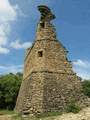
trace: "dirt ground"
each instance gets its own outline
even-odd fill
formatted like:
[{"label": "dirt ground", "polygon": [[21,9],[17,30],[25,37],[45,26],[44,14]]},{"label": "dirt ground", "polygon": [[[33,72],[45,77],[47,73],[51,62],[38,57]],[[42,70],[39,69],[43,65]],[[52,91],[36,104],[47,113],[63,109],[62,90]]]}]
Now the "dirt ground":
[{"label": "dirt ground", "polygon": [[0,120],[12,120],[11,117],[11,115],[1,115],[0,118]]},{"label": "dirt ground", "polygon": [[90,120],[90,108],[85,108],[87,109],[84,109],[77,114],[69,113],[68,114],[64,114],[61,116],[55,119],[58,120]]}]

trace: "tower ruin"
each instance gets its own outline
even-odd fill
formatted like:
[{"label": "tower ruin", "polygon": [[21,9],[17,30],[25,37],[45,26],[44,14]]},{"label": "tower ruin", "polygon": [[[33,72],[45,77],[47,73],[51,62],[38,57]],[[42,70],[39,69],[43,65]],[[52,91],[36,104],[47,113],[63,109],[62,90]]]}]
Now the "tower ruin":
[{"label": "tower ruin", "polygon": [[56,35],[56,31],[54,27],[51,23],[51,20],[55,19],[55,16],[47,6],[42,5],[37,7],[41,14],[41,17],[37,27],[36,37],[35,40],[32,45],[30,49],[29,47],[26,52],[24,68],[23,80],[20,89],[16,105],[16,110],[25,114],[30,114],[34,113],[34,114],[46,112],[59,111],[64,111],[64,110],[68,103],[72,100],[76,101],[77,104],[81,104],[84,99],[84,96],[82,92],[82,88],[80,78],[73,72],[71,63],[67,58],[67,52],[66,48],[62,45],[60,41],[58,41]]}]

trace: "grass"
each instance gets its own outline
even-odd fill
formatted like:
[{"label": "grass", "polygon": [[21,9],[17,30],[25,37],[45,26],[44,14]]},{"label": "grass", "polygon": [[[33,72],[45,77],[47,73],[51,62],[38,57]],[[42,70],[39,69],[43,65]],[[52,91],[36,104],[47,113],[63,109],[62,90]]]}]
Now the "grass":
[{"label": "grass", "polygon": [[12,120],[53,120],[57,117],[56,116],[52,116],[44,117],[34,117],[36,116],[25,118],[25,119],[20,116],[16,115],[18,116],[14,116],[13,115]]},{"label": "grass", "polygon": [[16,115],[11,118],[14,120],[53,120],[57,117],[55,116],[60,116],[62,114],[59,112],[47,112],[49,113],[45,113],[35,116],[30,116],[26,118],[25,119],[20,116],[21,115]]},{"label": "grass", "polygon": [[25,118],[20,117],[22,116],[18,114],[13,111],[5,110],[0,110],[0,115],[6,115],[4,116],[11,115],[12,120],[53,120],[57,117],[55,116],[59,116],[62,114],[59,112],[51,112],[45,113],[35,116],[28,116],[30,117],[23,119]]},{"label": "grass", "polygon": [[[43,113],[39,115],[33,116],[29,116],[26,118],[21,118],[23,117],[19,114],[15,113],[15,111],[1,110],[0,111],[0,115],[7,115],[5,116],[10,115],[11,115],[11,119],[14,120],[55,120],[55,118],[63,114],[60,112],[53,112]],[[73,103],[71,102],[67,107],[66,112],[70,112],[77,113],[80,111],[80,108]]]},{"label": "grass", "polygon": [[0,110],[0,115],[8,115],[15,114],[15,112],[14,111],[4,110]]},{"label": "grass", "polygon": [[39,115],[37,115],[37,118],[42,118],[54,116],[58,116],[62,114],[63,113],[57,112],[46,112],[48,113],[43,113]]},{"label": "grass", "polygon": [[66,112],[68,113],[72,112],[73,113],[78,113],[81,109],[79,106],[72,102],[71,103],[67,105]]}]

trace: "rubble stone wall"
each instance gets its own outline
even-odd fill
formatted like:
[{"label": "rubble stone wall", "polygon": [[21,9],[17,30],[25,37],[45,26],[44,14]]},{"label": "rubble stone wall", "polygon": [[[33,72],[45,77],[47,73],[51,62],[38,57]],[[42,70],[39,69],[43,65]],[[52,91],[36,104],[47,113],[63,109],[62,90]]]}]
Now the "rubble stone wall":
[{"label": "rubble stone wall", "polygon": [[75,74],[61,73],[46,71],[34,71],[36,72],[32,72],[30,76],[27,80],[24,80],[22,84],[20,93],[18,97],[17,107],[16,108],[19,112],[32,114],[32,113],[36,114],[46,112],[61,111],[65,111],[65,109],[68,103],[72,101],[74,101],[82,107],[81,103],[85,103],[85,99],[86,99],[82,92],[82,88],[80,80],[78,80],[78,78]]}]

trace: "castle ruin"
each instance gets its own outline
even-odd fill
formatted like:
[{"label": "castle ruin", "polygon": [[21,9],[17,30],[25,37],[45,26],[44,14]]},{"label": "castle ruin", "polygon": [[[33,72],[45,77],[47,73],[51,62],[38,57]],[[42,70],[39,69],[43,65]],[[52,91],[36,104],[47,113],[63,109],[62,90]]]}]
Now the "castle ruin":
[{"label": "castle ruin", "polygon": [[84,96],[82,92],[82,88],[80,78],[73,72],[72,67],[72,63],[67,59],[67,55],[68,51],[66,49],[61,43],[61,42],[57,40],[55,27],[51,24],[51,20],[55,19],[55,16],[47,6],[42,5],[37,7],[41,14],[41,17],[37,27],[36,37],[34,43],[33,41],[32,47],[27,49],[25,58],[24,71],[23,78],[19,93],[16,104],[16,110],[24,114],[34,114],[46,112],[60,111],[64,111],[68,103],[72,100],[74,100],[77,104],[82,106],[83,101],[85,97]]}]

